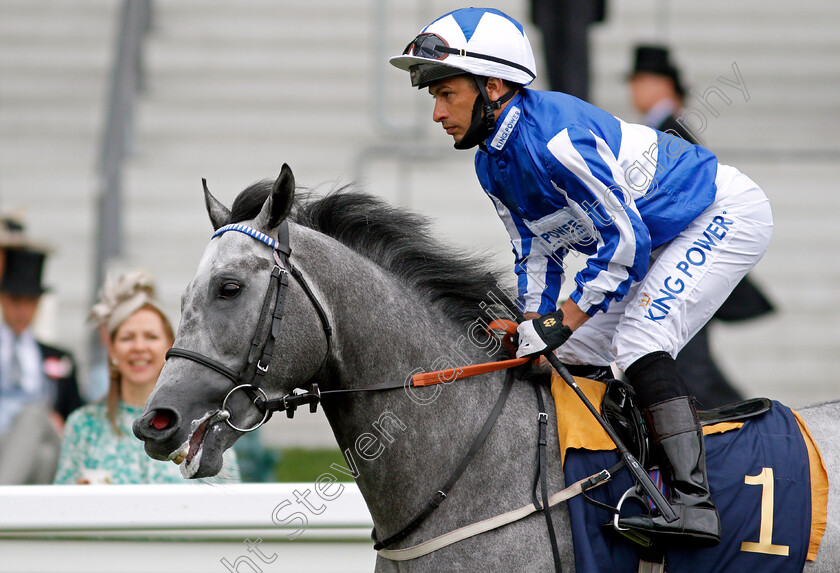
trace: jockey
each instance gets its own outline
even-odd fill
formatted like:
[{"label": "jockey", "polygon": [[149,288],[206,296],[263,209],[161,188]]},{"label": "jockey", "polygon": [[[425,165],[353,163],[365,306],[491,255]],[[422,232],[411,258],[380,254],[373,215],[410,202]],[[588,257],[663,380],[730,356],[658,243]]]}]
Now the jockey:
[{"label": "jockey", "polygon": [[[433,20],[390,64],[409,72],[413,87],[427,88],[434,99],[433,119],[454,139],[456,149],[478,148],[475,158],[476,175],[509,233],[514,252],[520,304],[526,320],[518,326],[518,357],[553,352],[567,365],[608,371],[611,361],[627,374],[654,438],[654,452],[679,518],[669,523],[658,513],[622,518],[621,525],[671,539],[714,545],[720,540],[720,519],[709,493],[703,438],[694,404],[673,358],[714,313],[738,282],[764,254],[772,232],[772,218],[767,198],[758,186],[735,168],[719,164],[711,151],[650,127],[627,123],[598,108],[567,94],[526,89],[536,76],[533,52],[521,24],[498,10],[467,7]],[[564,302],[560,298],[565,256],[585,256],[585,267],[574,277],[575,289]]]}]

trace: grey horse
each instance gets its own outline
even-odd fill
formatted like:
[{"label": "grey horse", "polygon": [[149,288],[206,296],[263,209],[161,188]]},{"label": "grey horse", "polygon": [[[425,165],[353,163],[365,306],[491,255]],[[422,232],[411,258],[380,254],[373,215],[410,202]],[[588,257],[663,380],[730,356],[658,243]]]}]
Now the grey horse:
[{"label": "grey horse", "polygon": [[[287,219],[292,262],[302,279],[289,278],[278,328],[263,316],[274,304],[271,274],[275,266],[270,247],[242,232],[227,232],[211,240],[182,299],[182,318],[174,347],[212,359],[218,369],[177,354],[168,360],[134,430],[153,459],[179,461],[187,478],[214,475],[222,466],[222,453],[242,434],[232,426],[244,429],[258,424],[265,416],[253,403],[260,393],[246,389],[231,392],[237,372],[254,372],[252,342],[275,330],[274,352],[259,385],[270,400],[316,383],[322,391],[322,407],[368,506],[380,539],[398,531],[418,513],[458,466],[505,385],[505,371],[423,388],[401,387],[411,373],[500,359],[506,351],[479,327],[506,310],[503,297],[491,295],[499,278],[473,257],[450,252],[433,239],[424,219],[349,189],[296,203],[294,176],[285,164],[278,180],[256,183],[238,195],[230,211],[205,189],[206,205],[214,230],[236,222],[272,238]],[[439,508],[395,547],[407,547],[531,503],[538,445],[536,386],[517,380],[487,439]],[[399,562],[378,557],[375,571],[428,572],[453,571],[555,571],[546,520],[539,512],[520,520],[453,544],[417,559]],[[840,403],[833,402],[800,409],[823,455],[830,478],[838,475],[840,456],[837,435]],[[827,529],[816,561],[806,563],[805,572],[835,572],[840,562],[840,529],[837,485],[831,480]],[[575,571],[569,514],[564,503],[551,508],[563,571]],[[564,489],[553,407],[548,407],[548,492]],[[328,395],[327,391],[358,389],[397,383],[398,389]],[[547,387],[537,385],[548,405],[553,404]]]}]

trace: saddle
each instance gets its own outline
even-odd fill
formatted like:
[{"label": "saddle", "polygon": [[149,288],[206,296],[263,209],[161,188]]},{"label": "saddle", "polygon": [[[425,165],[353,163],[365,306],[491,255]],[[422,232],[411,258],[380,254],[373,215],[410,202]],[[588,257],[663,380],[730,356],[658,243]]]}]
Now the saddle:
[{"label": "saddle", "polygon": [[[601,412],[603,416],[630,451],[643,466],[648,467],[650,442],[646,422],[635,402],[635,397],[631,386],[623,381],[613,379],[604,381],[606,388],[601,404]],[[708,426],[725,422],[739,422],[766,412],[771,408],[772,402],[766,398],[755,398],[736,403],[698,412],[701,426]]]}]

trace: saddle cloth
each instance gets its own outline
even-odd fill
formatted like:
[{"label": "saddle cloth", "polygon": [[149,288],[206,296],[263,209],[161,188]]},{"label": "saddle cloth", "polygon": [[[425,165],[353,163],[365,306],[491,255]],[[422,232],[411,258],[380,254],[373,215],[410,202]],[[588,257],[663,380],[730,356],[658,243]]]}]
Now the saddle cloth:
[{"label": "saddle cloth", "polygon": [[[707,450],[707,468],[712,496],[721,516],[722,542],[716,547],[697,549],[664,548],[669,573],[731,572],[758,571],[765,573],[801,572],[806,560],[814,560],[825,529],[828,491],[828,479],[820,454],[801,417],[782,404],[775,402],[769,412],[742,422],[716,424],[703,428]],[[619,458],[610,439],[581,401],[559,376],[552,378],[552,392],[557,410],[558,428],[566,482],[571,483],[617,463]],[[579,496],[569,500],[577,572],[635,573],[638,567],[640,547],[602,526],[613,518],[611,513],[588,502]],[[633,483],[630,473],[623,468],[607,484],[589,491],[589,497],[615,507],[622,495]],[[603,383],[576,377],[577,383],[593,404],[600,404],[605,388]],[[636,506],[623,514],[642,509]]]}]

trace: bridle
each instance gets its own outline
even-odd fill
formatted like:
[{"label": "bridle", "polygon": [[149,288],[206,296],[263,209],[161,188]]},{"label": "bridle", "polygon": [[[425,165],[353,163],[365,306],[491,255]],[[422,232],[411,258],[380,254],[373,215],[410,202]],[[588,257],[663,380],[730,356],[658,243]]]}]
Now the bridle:
[{"label": "bridle", "polygon": [[[281,398],[270,400],[260,384],[269,368],[285,307],[285,301],[289,285],[289,275],[295,278],[302,288],[319,316],[326,339],[327,349],[318,371],[324,367],[330,354],[330,343],[332,335],[332,328],[324,308],[300,272],[290,261],[291,249],[289,239],[288,221],[284,220],[279,227],[276,240],[261,232],[242,224],[231,224],[223,226],[216,230],[211,239],[230,231],[243,233],[270,247],[272,251],[274,264],[262,308],[245,363],[239,373],[217,360],[191,350],[173,347],[166,353],[166,358],[184,358],[200,364],[230,379],[234,386],[223,399],[220,409],[215,415],[216,419],[223,420],[234,430],[245,433],[256,430],[269,420],[273,412],[284,410],[291,419],[298,406],[309,403],[311,412],[315,412],[322,395],[316,383],[311,383],[308,390],[297,389]],[[232,395],[239,391],[249,394],[255,407],[262,413],[263,417],[250,427],[239,427],[232,422],[228,403]],[[267,328],[265,336],[259,336]]]}]

